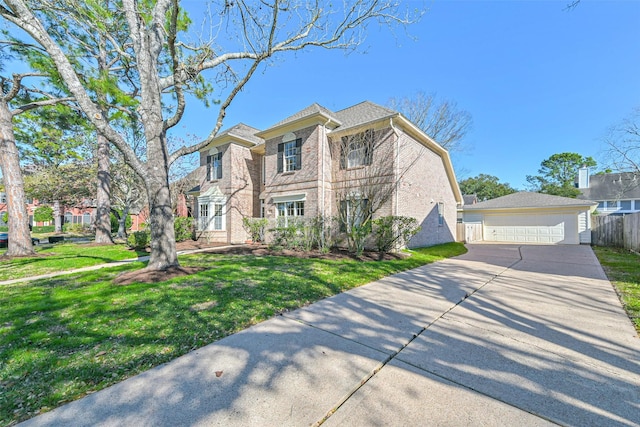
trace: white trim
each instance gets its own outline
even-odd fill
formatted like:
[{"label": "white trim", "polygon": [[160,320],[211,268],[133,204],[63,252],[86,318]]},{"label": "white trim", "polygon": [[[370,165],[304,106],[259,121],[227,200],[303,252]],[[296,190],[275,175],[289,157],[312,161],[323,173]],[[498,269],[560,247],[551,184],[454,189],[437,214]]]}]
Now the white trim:
[{"label": "white trim", "polygon": [[306,201],[306,193],[305,193],[300,194],[283,196],[276,196],[272,197],[272,200],[274,204],[278,203],[291,202],[302,201]]}]

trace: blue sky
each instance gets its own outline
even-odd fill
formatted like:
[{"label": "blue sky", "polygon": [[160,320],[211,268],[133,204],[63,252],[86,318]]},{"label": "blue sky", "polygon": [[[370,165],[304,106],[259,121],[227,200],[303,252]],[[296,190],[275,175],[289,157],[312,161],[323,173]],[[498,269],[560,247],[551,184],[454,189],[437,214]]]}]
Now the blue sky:
[{"label": "blue sky", "polygon": [[[335,111],[366,100],[384,105],[392,97],[410,97],[419,90],[455,101],[473,116],[473,128],[466,138],[467,151],[452,155],[459,180],[482,173],[494,175],[517,188],[524,189],[527,175],[536,174],[541,161],[556,153],[570,151],[600,159],[603,146],[600,141],[607,128],[627,116],[635,106],[640,106],[640,1],[606,1],[584,0],[572,11],[564,10],[568,0],[530,1],[436,1],[426,3],[429,9],[420,22],[408,28],[409,37],[399,30],[394,37],[388,30],[371,26],[361,51],[347,55],[342,51],[311,50],[293,55],[285,55],[261,73],[257,74],[229,108],[224,128],[240,122],[263,129],[315,102]],[[217,109],[206,110],[197,102],[191,102],[177,132],[206,136],[212,128]]]}]

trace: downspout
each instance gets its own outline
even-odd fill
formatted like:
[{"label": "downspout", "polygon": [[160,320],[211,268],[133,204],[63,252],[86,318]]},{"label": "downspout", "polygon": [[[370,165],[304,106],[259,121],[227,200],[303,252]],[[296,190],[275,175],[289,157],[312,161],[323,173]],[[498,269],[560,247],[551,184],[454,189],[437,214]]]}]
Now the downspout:
[{"label": "downspout", "polygon": [[395,186],[396,187],[395,192],[394,216],[398,216],[399,192],[399,181],[400,183],[399,174],[399,133],[397,129],[393,123],[393,116],[390,119],[390,126],[393,132],[396,137],[396,150],[395,173],[395,177],[396,181]]},{"label": "downspout", "polygon": [[332,121],[330,117],[323,126],[323,135],[321,153],[322,158],[321,161],[322,165],[321,168],[322,174],[321,178],[322,180],[321,188],[322,218],[322,238],[321,236],[323,246],[324,246],[325,230],[326,230],[325,225],[326,212],[325,199],[325,146],[328,142],[326,129],[327,125]]}]

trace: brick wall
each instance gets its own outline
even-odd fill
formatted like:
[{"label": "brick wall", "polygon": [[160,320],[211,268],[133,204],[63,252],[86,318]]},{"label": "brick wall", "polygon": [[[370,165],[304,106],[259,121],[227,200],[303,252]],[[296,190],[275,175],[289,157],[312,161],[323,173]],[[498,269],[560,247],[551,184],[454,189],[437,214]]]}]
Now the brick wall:
[{"label": "brick wall", "polygon": [[[409,247],[429,246],[442,243],[455,241],[456,205],[455,197],[445,170],[443,159],[438,155],[406,134],[401,132],[399,142],[399,169],[403,177],[400,183],[397,198],[397,215],[416,217],[423,229],[411,240]],[[438,202],[444,203],[444,225],[439,225]]]}]

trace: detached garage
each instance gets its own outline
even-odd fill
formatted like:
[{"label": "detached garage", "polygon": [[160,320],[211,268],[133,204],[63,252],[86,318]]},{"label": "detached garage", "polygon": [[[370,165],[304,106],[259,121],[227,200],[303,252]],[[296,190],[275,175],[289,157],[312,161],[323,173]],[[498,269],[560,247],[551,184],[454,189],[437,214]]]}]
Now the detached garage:
[{"label": "detached garage", "polygon": [[463,207],[463,222],[465,226],[465,241],[469,242],[473,236],[482,236],[482,240],[487,241],[517,243],[561,244],[589,244],[591,240],[591,232],[590,215],[597,206],[596,202],[528,192],[521,192]]}]

